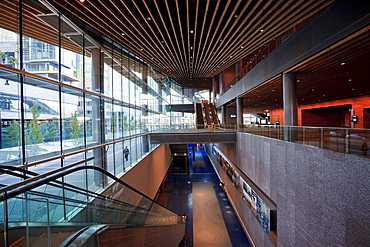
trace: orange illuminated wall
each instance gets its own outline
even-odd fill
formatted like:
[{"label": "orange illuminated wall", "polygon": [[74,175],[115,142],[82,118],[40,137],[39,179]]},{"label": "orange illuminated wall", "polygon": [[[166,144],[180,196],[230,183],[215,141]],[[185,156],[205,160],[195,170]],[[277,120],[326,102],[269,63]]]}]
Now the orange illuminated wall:
[{"label": "orange illuminated wall", "polygon": [[235,64],[231,66],[225,70],[224,69],[222,77],[223,79],[223,88],[224,88],[228,85],[229,85],[232,80],[236,77],[236,67],[235,67],[236,65]]},{"label": "orange illuminated wall", "polygon": [[[335,106],[352,105],[353,114],[357,116],[358,122],[353,126],[356,128],[370,128],[370,96],[365,96],[361,97],[344,99],[327,102],[298,106],[298,126],[302,126],[302,111],[310,109],[316,109]],[[284,126],[284,120],[283,118],[284,114],[283,109],[270,110],[270,118],[271,124],[274,124],[274,120],[279,119],[280,124]],[[344,115],[342,120],[341,120],[343,127],[351,127],[350,116],[350,111],[348,113]],[[327,125],[330,125],[330,121],[328,121]]]}]

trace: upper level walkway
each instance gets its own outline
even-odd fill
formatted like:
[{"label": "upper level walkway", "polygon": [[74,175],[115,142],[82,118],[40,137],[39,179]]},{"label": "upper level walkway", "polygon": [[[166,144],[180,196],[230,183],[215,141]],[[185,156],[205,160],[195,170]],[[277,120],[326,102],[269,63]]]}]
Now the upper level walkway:
[{"label": "upper level walkway", "polygon": [[228,125],[220,125],[213,129],[195,129],[195,126],[172,126],[168,129],[162,129],[154,131],[150,131],[150,143],[155,144],[208,143],[235,143],[237,138],[237,132],[249,133],[255,135],[287,141],[334,151],[369,158],[370,133],[370,129],[322,127],[292,126],[268,125],[242,125],[230,124]]},{"label": "upper level walkway", "polygon": [[200,143],[236,143],[236,131],[232,129],[197,129],[194,128],[190,129],[163,129],[150,133],[150,144],[177,144]]}]

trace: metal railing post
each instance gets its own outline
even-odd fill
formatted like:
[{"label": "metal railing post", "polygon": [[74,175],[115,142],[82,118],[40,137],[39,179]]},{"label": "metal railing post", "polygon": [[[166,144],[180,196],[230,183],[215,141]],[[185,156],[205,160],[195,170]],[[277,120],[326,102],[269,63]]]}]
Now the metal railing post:
[{"label": "metal railing post", "polygon": [[349,136],[348,129],[346,129],[345,140],[345,152],[348,153],[349,153]]},{"label": "metal railing post", "polygon": [[47,231],[48,245],[49,247],[53,246],[51,244],[51,233],[50,218],[50,210],[49,201],[48,199],[44,199],[46,202],[47,218]]}]

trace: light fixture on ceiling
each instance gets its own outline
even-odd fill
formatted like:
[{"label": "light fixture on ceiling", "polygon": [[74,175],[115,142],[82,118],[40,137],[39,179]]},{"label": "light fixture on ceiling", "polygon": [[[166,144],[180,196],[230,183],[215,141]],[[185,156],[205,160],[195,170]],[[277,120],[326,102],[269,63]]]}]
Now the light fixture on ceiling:
[{"label": "light fixture on ceiling", "polygon": [[347,63],[343,62],[341,64],[342,66],[346,64]]},{"label": "light fixture on ceiling", "polygon": [[260,32],[264,32],[264,29],[260,29]]},{"label": "light fixture on ceiling", "polygon": [[194,33],[194,31],[192,30],[190,30],[190,33]]}]

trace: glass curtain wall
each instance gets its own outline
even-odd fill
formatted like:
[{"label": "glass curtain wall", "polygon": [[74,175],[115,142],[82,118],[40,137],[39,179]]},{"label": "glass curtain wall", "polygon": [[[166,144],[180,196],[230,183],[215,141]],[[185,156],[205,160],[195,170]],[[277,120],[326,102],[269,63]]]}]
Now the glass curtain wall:
[{"label": "glass curtain wall", "polygon": [[[105,41],[100,45],[58,12],[52,14],[51,9],[37,2],[37,8],[30,8],[30,3],[21,6],[23,11],[19,11],[19,1],[9,0],[10,4],[2,7],[2,11],[13,17],[0,22],[0,119],[1,126],[0,145],[0,163],[8,165],[27,167],[34,172],[43,173],[65,166],[76,164],[94,165],[104,168],[113,174],[120,175],[128,168],[134,165],[145,155],[157,146],[149,144],[147,136],[148,130],[170,124],[170,114],[168,110],[171,98],[171,84],[167,77],[147,65],[112,41]],[[108,180],[89,171],[76,178],[65,178],[64,181],[76,179],[81,179],[81,187],[99,189],[108,184]],[[127,146],[129,153],[123,153]]]}]

